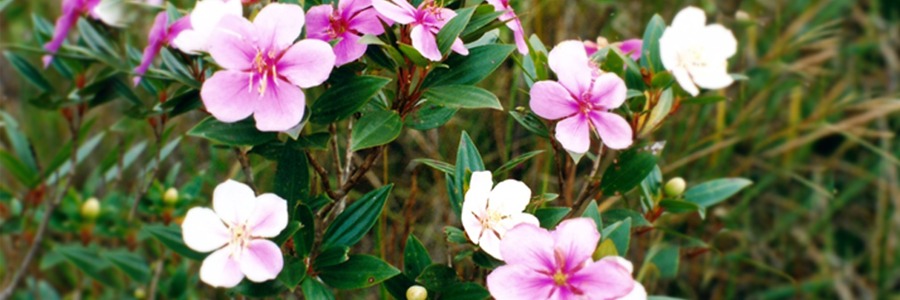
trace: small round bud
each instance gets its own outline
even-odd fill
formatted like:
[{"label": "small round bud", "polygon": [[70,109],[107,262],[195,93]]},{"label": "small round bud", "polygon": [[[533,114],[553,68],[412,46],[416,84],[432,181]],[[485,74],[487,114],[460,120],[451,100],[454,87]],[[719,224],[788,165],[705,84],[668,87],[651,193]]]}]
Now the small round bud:
[{"label": "small round bud", "polygon": [[419,285],[415,285],[408,288],[408,289],[406,293],[406,298],[409,300],[424,300],[426,299],[428,294],[426,289],[423,287]]},{"label": "small round bud", "polygon": [[96,197],[91,197],[84,202],[81,207],[80,212],[82,217],[89,220],[93,220],[97,218],[100,214],[101,206],[99,201]]},{"label": "small round bud", "polygon": [[134,290],[134,295],[133,293],[134,298],[139,299],[145,299],[147,295],[146,296],[146,291],[142,288],[138,288]]},{"label": "small round bud", "polygon": [[671,179],[666,183],[664,187],[664,191],[667,196],[680,196],[684,192],[686,187],[686,183],[684,179],[680,177],[676,177]]},{"label": "small round bud", "polygon": [[178,200],[179,194],[178,196],[178,191],[174,187],[170,187],[165,191],[162,199],[164,204],[169,205],[174,205]]}]

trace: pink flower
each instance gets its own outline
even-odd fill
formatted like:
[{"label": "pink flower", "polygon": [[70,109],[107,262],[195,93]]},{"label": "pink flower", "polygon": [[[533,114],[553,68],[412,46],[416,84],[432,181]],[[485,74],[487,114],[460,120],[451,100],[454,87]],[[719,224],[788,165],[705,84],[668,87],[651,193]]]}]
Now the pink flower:
[{"label": "pink flower", "polygon": [[267,239],[277,236],[288,224],[287,201],[274,194],[269,193],[258,196],[246,185],[232,180],[228,180],[216,186],[213,196],[213,209],[202,207],[194,207],[189,210],[182,224],[183,240],[188,247],[199,252],[213,252],[202,261],[199,275],[202,281],[214,287],[234,287],[246,276],[250,281],[259,282],[274,279],[283,267],[283,258],[279,246]]},{"label": "pink flower", "polygon": [[515,41],[519,52],[524,55],[529,53],[527,42],[526,44],[524,34],[524,30],[521,22],[510,5],[508,0],[487,0],[488,3],[495,7],[495,11],[502,11],[506,12],[499,17],[500,22],[505,22],[506,26],[513,31]]},{"label": "pink flower", "polygon": [[258,13],[253,23],[239,16],[227,15],[222,18],[211,39],[210,54],[223,69],[205,81],[201,89],[201,97],[209,113],[222,122],[235,122],[253,115],[258,129],[262,131],[285,131],[299,124],[305,111],[305,95],[301,89],[319,85],[327,79],[334,65],[335,56],[328,44],[320,40],[308,39],[293,43],[303,30],[304,16],[301,6],[289,4],[274,3],[266,6]]},{"label": "pink flower", "polygon": [[492,296],[498,300],[513,299],[610,299],[624,296],[633,290],[634,284],[630,271],[611,259],[593,261],[591,257],[601,236],[592,220],[585,217],[563,221],[552,233],[532,224],[522,224],[509,231],[501,242],[501,252],[507,264],[497,268],[487,277],[487,286]]},{"label": "pink flower", "polygon": [[[414,7],[405,0],[394,0],[391,3],[386,0],[372,0],[373,7],[383,16],[391,20],[400,24],[412,24],[410,35],[413,48],[417,50],[426,58],[433,61],[440,61],[442,57],[437,43],[436,36],[446,23],[456,15],[454,11],[450,9],[440,7],[432,0],[426,0],[421,3],[418,8]],[[457,38],[452,45],[451,49],[455,52],[464,55],[468,55],[468,50],[461,39]]]},{"label": "pink flower", "polygon": [[[618,48],[623,54],[628,55],[631,59],[636,61],[640,59],[642,50],[642,39],[630,39],[624,41],[611,44],[611,46]],[[594,55],[598,50],[610,45],[606,39],[602,37],[598,37],[597,42],[587,41],[583,41],[586,52],[589,57]]]},{"label": "pink flower", "polygon": [[44,49],[51,54],[43,56],[43,61],[45,69],[52,62],[53,56],[62,45],[68,33],[77,22],[80,15],[88,14],[97,19],[99,18],[94,9],[100,4],[100,0],[62,0],[62,14],[56,21],[53,35],[50,41],[44,45]]},{"label": "pink flower", "polygon": [[[634,288],[626,295],[615,299],[619,300],[646,300],[648,297],[647,291],[641,283],[635,280],[634,283]],[[617,256],[609,256],[601,259],[601,261],[607,261],[616,264],[621,268],[625,270],[630,274],[633,273],[633,264],[625,258]]]},{"label": "pink flower", "polygon": [[170,26],[168,23],[168,16],[166,12],[158,13],[152,26],[148,34],[148,45],[144,48],[141,63],[134,71],[137,76],[133,79],[134,85],[139,85],[142,76],[144,75],[163,46],[170,43],[171,39],[184,30],[190,28],[190,22],[189,17],[182,17]]},{"label": "pink flower", "polygon": [[194,55],[204,52],[208,52],[210,44],[210,38],[216,27],[223,16],[227,15],[242,16],[242,9],[241,2],[237,0],[205,0],[201,1],[197,1],[194,8],[189,15],[189,26],[184,30],[172,39],[171,44],[176,48],[185,53]]},{"label": "pink flower", "polygon": [[590,145],[590,135],[591,127],[599,135],[605,145],[613,149],[623,149],[631,145],[633,133],[629,123],[622,117],[608,111],[622,105],[626,98],[626,87],[624,81],[614,74],[610,73],[595,75],[596,71],[591,65],[582,43],[577,41],[565,41],[556,46],[549,54],[548,58],[550,67],[557,75],[558,81],[541,81],[534,84],[530,92],[530,107],[537,115],[550,120],[562,120],[557,123],[555,137],[566,150],[576,153],[586,153]]},{"label": "pink flower", "polygon": [[367,45],[359,43],[360,37],[365,34],[378,35],[384,33],[384,28],[381,24],[378,14],[372,7],[372,0],[341,0],[336,10],[331,4],[326,4],[315,6],[309,9],[306,16],[308,21],[307,28],[307,37],[328,42],[338,40],[334,47],[334,51],[336,55],[335,65],[339,66],[357,60],[365,54]]},{"label": "pink flower", "polygon": [[530,201],[531,191],[524,183],[514,180],[506,180],[493,187],[492,174],[488,171],[479,171],[472,174],[469,188],[465,195],[465,200],[463,204],[461,217],[463,226],[469,239],[490,255],[498,259],[503,260],[500,249],[500,242],[508,231],[519,224],[526,223],[539,226],[539,220],[533,215],[523,212]]}]

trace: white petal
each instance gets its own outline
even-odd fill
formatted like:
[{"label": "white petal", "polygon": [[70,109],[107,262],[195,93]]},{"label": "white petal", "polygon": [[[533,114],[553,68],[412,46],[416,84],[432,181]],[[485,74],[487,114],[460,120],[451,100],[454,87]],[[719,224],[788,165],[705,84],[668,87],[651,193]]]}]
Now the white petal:
[{"label": "white petal", "polygon": [[500,221],[497,227],[498,234],[500,232],[501,239],[505,236],[506,232],[521,224],[529,224],[537,226],[540,226],[539,220],[534,216],[530,214],[526,213],[518,213],[510,215],[506,218]]},{"label": "white petal", "polygon": [[93,9],[92,14],[93,15],[101,20],[105,24],[116,27],[124,27],[128,18],[128,12],[125,1],[121,0],[101,0],[99,4]]},{"label": "white petal", "polygon": [[705,27],[700,35],[702,38],[704,49],[704,58],[708,60],[726,60],[735,54],[737,50],[737,41],[731,30],[730,30],[719,24],[712,24]]},{"label": "white petal", "polygon": [[681,87],[687,92],[693,96],[697,96],[699,94],[699,90],[692,80],[690,75],[686,69],[682,68],[676,68],[671,70],[673,75]]},{"label": "white petal", "polygon": [[216,187],[213,193],[213,207],[215,211],[222,220],[229,224],[241,224],[248,220],[249,217],[254,210],[256,197],[252,189],[248,186],[242,183],[229,179]]},{"label": "white petal", "polygon": [[195,30],[184,30],[175,37],[171,43],[174,47],[185,53],[194,55],[208,51],[208,36],[201,34]]},{"label": "white petal", "polygon": [[221,287],[228,288],[236,286],[245,277],[240,269],[238,262],[233,259],[230,254],[229,249],[221,249],[211,254],[204,259],[200,268],[200,279],[204,282],[214,287]]},{"label": "white petal", "polygon": [[497,235],[493,230],[485,231],[478,243],[479,247],[483,250],[488,254],[497,259],[503,260],[500,250],[500,240]]},{"label": "white petal", "polygon": [[493,186],[492,175],[490,171],[476,171],[471,175],[469,183],[469,188],[466,192],[463,207],[470,206],[470,211],[474,211],[479,213],[484,211],[487,206],[487,201],[490,195]]},{"label": "white petal", "polygon": [[704,11],[696,7],[690,6],[683,9],[677,13],[672,22],[671,26],[676,28],[683,29],[692,29],[699,30],[703,28],[706,24],[706,16]]},{"label": "white petal", "polygon": [[719,89],[727,87],[733,83],[733,78],[727,73],[727,62],[723,60],[716,62],[707,62],[706,66],[702,68],[689,68],[690,75],[694,83],[703,88],[708,89]]},{"label": "white petal", "polygon": [[525,184],[520,181],[514,180],[506,180],[501,182],[491,191],[488,203],[488,210],[500,213],[502,215],[511,215],[521,213],[526,207],[530,201],[531,195],[531,190]]},{"label": "white petal", "polygon": [[618,298],[618,300],[644,300],[648,299],[648,295],[646,290],[643,285],[639,282],[635,281],[631,292],[625,296]]},{"label": "white petal", "polygon": [[191,24],[194,30],[205,36],[211,34],[222,17],[226,15],[242,16],[242,8],[240,0],[203,0],[196,3],[195,7],[190,16]]},{"label": "white petal", "polygon": [[288,208],[287,201],[277,195],[270,193],[266,193],[256,198],[256,207],[254,212],[249,216],[248,225],[251,231],[251,236],[269,238],[277,236],[288,224]]},{"label": "white petal", "polygon": [[222,247],[229,241],[230,237],[227,229],[214,211],[208,208],[202,207],[194,207],[188,211],[182,224],[182,233],[185,244],[192,249],[199,252],[208,252]]}]

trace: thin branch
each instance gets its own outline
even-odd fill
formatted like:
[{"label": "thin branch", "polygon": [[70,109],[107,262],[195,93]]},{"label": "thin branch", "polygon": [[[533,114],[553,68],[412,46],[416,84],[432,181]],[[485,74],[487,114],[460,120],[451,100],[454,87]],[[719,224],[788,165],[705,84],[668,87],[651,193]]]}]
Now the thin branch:
[{"label": "thin branch", "polygon": [[337,132],[336,123],[331,123],[329,126],[329,130],[331,134],[332,138],[330,142],[332,149],[332,158],[336,172],[336,176],[338,181],[338,185],[344,184],[345,176],[343,173],[339,152],[338,137]]},{"label": "thin branch", "polygon": [[252,170],[249,159],[246,152],[243,151],[239,148],[234,148],[236,154],[237,154],[239,162],[242,168],[242,171],[244,174],[248,185],[256,191],[256,187],[254,183],[254,179]]},{"label": "thin branch", "polygon": [[323,188],[330,198],[334,199],[337,195],[333,189],[332,189],[328,180],[328,171],[320,164],[316,161],[311,152],[307,151],[306,154],[308,160],[310,164],[321,179],[322,184],[321,184]]},{"label": "thin branch", "polygon": [[[159,281],[163,270],[164,264],[165,256],[161,256],[160,260],[155,263],[154,270],[154,274],[151,281],[149,288],[148,297],[147,299],[156,299],[155,295],[157,290]],[[165,254],[165,252],[162,253]]]}]

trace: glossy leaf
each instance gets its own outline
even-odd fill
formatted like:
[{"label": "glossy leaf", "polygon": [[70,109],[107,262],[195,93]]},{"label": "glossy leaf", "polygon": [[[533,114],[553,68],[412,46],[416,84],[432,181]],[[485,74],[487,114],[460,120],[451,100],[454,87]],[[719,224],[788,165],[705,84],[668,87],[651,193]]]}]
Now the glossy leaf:
[{"label": "glossy leaf", "polygon": [[436,36],[436,40],[438,44],[438,48],[441,53],[445,55],[450,51],[452,45],[456,39],[463,31],[471,18],[475,10],[475,6],[456,10],[456,15],[444,24],[443,26]]},{"label": "glossy leaf", "polygon": [[284,265],[282,270],[278,275],[276,279],[280,281],[285,287],[292,291],[306,278],[307,272],[307,268],[303,259],[291,256],[284,256]]},{"label": "glossy leaf", "polygon": [[252,146],[262,144],[276,138],[277,133],[273,132],[261,132],[257,130],[254,120],[250,118],[240,121],[232,123],[223,123],[210,116],[203,120],[188,131],[188,135],[204,138],[222,144],[233,146]]},{"label": "glossy leaf", "polygon": [[646,27],[643,37],[642,55],[640,61],[641,67],[642,67],[654,73],[664,70],[660,57],[660,53],[659,40],[666,28],[666,24],[662,17],[656,14],[651,19]]},{"label": "glossy leaf", "polygon": [[551,229],[555,227],[572,209],[568,207],[543,207],[535,210],[534,215],[540,222],[540,226],[547,229]]},{"label": "glossy leaf", "polygon": [[329,288],[319,281],[313,277],[306,277],[301,284],[302,291],[305,299],[330,300],[334,300],[335,297]]},{"label": "glossy leaf", "polygon": [[275,172],[273,192],[284,199],[288,202],[288,210],[293,211],[299,202],[309,198],[310,186],[310,178],[308,162],[305,152],[301,150],[288,147],[284,147],[279,155]]},{"label": "glossy leaf", "polygon": [[721,202],[737,193],[741,190],[752,184],[752,181],[742,178],[724,178],[705,182],[687,189],[683,195],[685,200],[696,204],[702,207],[707,208]]},{"label": "glossy leaf", "polygon": [[422,244],[414,235],[410,234],[407,239],[404,251],[404,273],[408,276],[412,278],[418,277],[422,271],[432,263],[432,260],[426,248]]},{"label": "glossy leaf", "polygon": [[[587,217],[592,219],[597,227],[598,232],[604,233],[604,223],[601,217],[598,206],[596,200],[592,200],[585,209],[581,217]],[[604,237],[605,239],[605,234]]]},{"label": "glossy leaf", "polygon": [[535,150],[537,151],[532,151],[518,156],[511,159],[500,167],[494,171],[493,175],[503,174],[510,171],[519,165],[532,158],[544,152],[544,150]]},{"label": "glossy leaf", "polygon": [[101,257],[107,260],[114,266],[120,270],[133,280],[140,283],[148,283],[150,279],[151,275],[149,264],[143,257],[135,253],[124,250],[116,250],[103,253]]},{"label": "glossy leaf", "polygon": [[452,56],[444,62],[449,67],[436,69],[429,73],[422,84],[423,88],[448,85],[469,85],[478,83],[492,73],[509,55],[515,48],[515,46],[510,45],[491,44],[482,46],[471,48],[468,56]]},{"label": "glossy leaf", "polygon": [[344,262],[349,259],[349,247],[345,246],[332,246],[321,250],[321,251],[313,263],[315,269],[319,269],[325,267],[336,265]]},{"label": "glossy leaf", "polygon": [[390,79],[376,76],[358,76],[346,81],[341,82],[333,86],[324,92],[312,105],[311,110],[310,122],[321,124],[325,124],[341,120],[356,112],[362,107],[386,85],[391,81]]},{"label": "glossy leaf", "polygon": [[422,158],[412,160],[415,162],[421,163],[446,174],[454,174],[455,170],[455,166],[445,162],[432,159]]},{"label": "glossy leaf", "polygon": [[398,137],[402,130],[403,123],[398,113],[394,111],[375,110],[364,115],[360,119],[355,125],[351,135],[351,150],[356,151],[389,143]]},{"label": "glossy leaf", "polygon": [[307,257],[312,249],[315,238],[315,221],[313,213],[307,205],[301,205],[296,208],[294,215],[294,219],[300,222],[300,228],[293,236],[294,249],[300,257]]},{"label": "glossy leaf", "polygon": [[602,240],[611,240],[615,245],[618,255],[627,257],[627,252],[630,246],[632,222],[630,218],[612,224],[604,228],[601,234]]},{"label": "glossy leaf", "polygon": [[657,157],[649,152],[636,149],[631,149],[621,154],[617,160],[605,171],[601,182],[600,187],[604,194],[611,195],[617,192],[624,193],[629,191],[636,186],[656,167]]},{"label": "glossy leaf", "polygon": [[196,252],[185,245],[182,238],[181,228],[174,225],[167,226],[163,225],[155,224],[153,225],[146,225],[141,229],[141,233],[149,235],[155,238],[168,248],[185,257],[195,260],[201,260],[205,258],[207,254]]},{"label": "glossy leaf", "polygon": [[544,122],[531,112],[518,111],[510,110],[509,113],[517,122],[530,132],[544,138],[549,138],[549,130]]},{"label": "glossy leaf", "polygon": [[459,108],[436,104],[430,102],[426,102],[416,109],[415,112],[405,118],[404,123],[406,126],[417,130],[427,130],[437,128],[449,122],[459,109]]},{"label": "glossy leaf", "polygon": [[450,107],[474,109],[481,108],[488,108],[500,110],[503,109],[496,95],[485,89],[468,85],[447,85],[430,88],[425,92],[423,96],[427,101]]},{"label": "glossy leaf", "polygon": [[41,72],[26,60],[20,56],[10,51],[4,51],[3,54],[10,63],[12,67],[30,83],[42,91],[48,92],[53,91],[53,88],[49,82],[41,73]]},{"label": "glossy leaf", "polygon": [[319,270],[319,277],[327,284],[332,287],[339,289],[355,289],[369,287],[380,283],[394,276],[400,274],[400,271],[389,264],[376,257],[368,255],[351,255],[346,262],[336,265],[323,268]]},{"label": "glossy leaf", "polygon": [[358,242],[374,225],[382,211],[385,203],[392,189],[393,185],[388,185],[368,193],[348,206],[344,212],[338,215],[326,231],[323,237],[322,248],[326,248],[330,246],[352,246]]},{"label": "glossy leaf", "polygon": [[423,286],[427,289],[433,291],[442,291],[458,282],[457,275],[454,269],[442,264],[433,264],[428,266],[417,276],[415,281]]},{"label": "glossy leaf", "polygon": [[472,141],[467,132],[463,131],[461,135],[456,158],[456,170],[454,176],[454,189],[452,193],[456,194],[456,197],[451,197],[451,207],[458,217],[461,212],[462,201],[464,193],[463,187],[466,187],[469,180],[469,177],[472,172],[485,170],[484,164],[480,153]]}]

